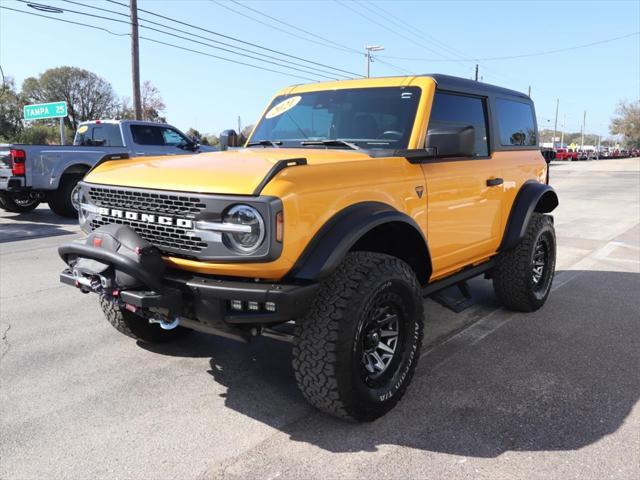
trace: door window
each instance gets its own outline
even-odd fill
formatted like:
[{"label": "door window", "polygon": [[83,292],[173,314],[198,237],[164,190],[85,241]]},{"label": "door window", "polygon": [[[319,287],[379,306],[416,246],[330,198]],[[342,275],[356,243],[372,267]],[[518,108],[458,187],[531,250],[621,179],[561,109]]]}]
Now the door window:
[{"label": "door window", "polygon": [[149,125],[131,125],[131,131],[134,142],[139,145],[166,146],[175,146],[187,144],[189,141],[185,136],[176,130],[168,127]]},{"label": "door window", "polygon": [[480,98],[461,95],[437,92],[435,95],[429,122],[429,129],[436,128],[448,128],[446,127],[462,128],[470,126],[474,126],[475,140],[474,157],[483,157],[488,155],[488,144],[486,122],[485,101]]}]

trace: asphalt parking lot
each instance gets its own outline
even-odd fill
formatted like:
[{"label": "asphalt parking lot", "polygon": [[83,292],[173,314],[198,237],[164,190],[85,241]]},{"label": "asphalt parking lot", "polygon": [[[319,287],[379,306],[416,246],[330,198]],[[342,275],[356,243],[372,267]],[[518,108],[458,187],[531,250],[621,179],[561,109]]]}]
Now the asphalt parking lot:
[{"label": "asphalt parking lot", "polygon": [[564,163],[554,162],[550,177],[562,203],[555,213],[559,255],[554,290],[545,308],[533,314],[513,314],[497,306],[488,282],[477,278],[471,286],[478,303],[458,316],[430,300],[426,301],[426,338],[420,365],[408,394],[393,412],[372,424],[354,425],[332,419],[310,408],[297,391],[290,365],[290,346],[273,340],[259,339],[248,346],[196,333],[174,344],[161,346],[139,344],[119,334],[103,319],[94,296],[83,295],[57,283],[62,264],[56,253],[56,246],[79,235],[74,221],[62,221],[42,206],[30,215],[0,214],[0,478],[5,479],[48,478],[198,478],[487,478],[640,479],[640,159],[630,159]]}]

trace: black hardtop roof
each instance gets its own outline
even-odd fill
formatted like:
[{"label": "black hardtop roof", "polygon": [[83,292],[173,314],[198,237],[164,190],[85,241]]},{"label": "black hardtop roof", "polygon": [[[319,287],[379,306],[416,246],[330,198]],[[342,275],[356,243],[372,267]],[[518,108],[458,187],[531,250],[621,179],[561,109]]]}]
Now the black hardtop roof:
[{"label": "black hardtop roof", "polygon": [[499,95],[516,97],[527,100],[531,99],[525,94],[520,92],[489,84],[469,79],[441,74],[425,74],[421,76],[427,76],[433,78],[437,85],[437,89],[442,90],[448,90],[466,93],[486,96],[493,95]]}]

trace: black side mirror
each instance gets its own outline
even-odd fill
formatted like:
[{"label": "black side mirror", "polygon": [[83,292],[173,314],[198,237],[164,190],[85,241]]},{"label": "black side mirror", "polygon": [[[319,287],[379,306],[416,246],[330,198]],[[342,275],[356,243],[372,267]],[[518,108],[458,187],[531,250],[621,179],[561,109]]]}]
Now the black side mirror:
[{"label": "black side mirror", "polygon": [[239,143],[238,135],[235,130],[229,129],[221,132],[219,139],[220,150],[226,150],[230,147],[238,147]]},{"label": "black side mirror", "polygon": [[541,148],[541,153],[545,160],[547,164],[549,163],[556,158],[556,151],[551,148]]},{"label": "black side mirror", "polygon": [[430,129],[427,133],[426,148],[435,148],[437,157],[467,157],[474,156],[475,150],[475,130],[473,126],[467,126],[463,127],[438,127]]}]

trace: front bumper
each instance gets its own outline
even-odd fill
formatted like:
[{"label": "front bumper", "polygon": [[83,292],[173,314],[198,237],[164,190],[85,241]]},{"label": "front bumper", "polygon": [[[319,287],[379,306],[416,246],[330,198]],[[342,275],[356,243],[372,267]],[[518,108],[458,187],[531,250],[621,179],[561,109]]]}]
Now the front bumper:
[{"label": "front bumper", "polygon": [[[238,281],[207,276],[187,275],[181,272],[169,271],[162,280],[163,288],[161,292],[153,290],[125,290],[118,292],[118,298],[126,305],[130,305],[141,309],[164,308],[179,316],[192,314],[199,322],[212,325],[221,322],[231,325],[268,325],[286,322],[300,317],[304,315],[318,287],[318,284],[300,285]],[[79,283],[77,278],[70,269],[65,269],[60,275],[61,283],[76,287],[88,291],[86,286]],[[241,301],[242,310],[231,309],[231,301]],[[264,306],[268,303],[275,304],[275,311],[266,311]],[[249,303],[257,303],[258,311],[248,311]]]}]

